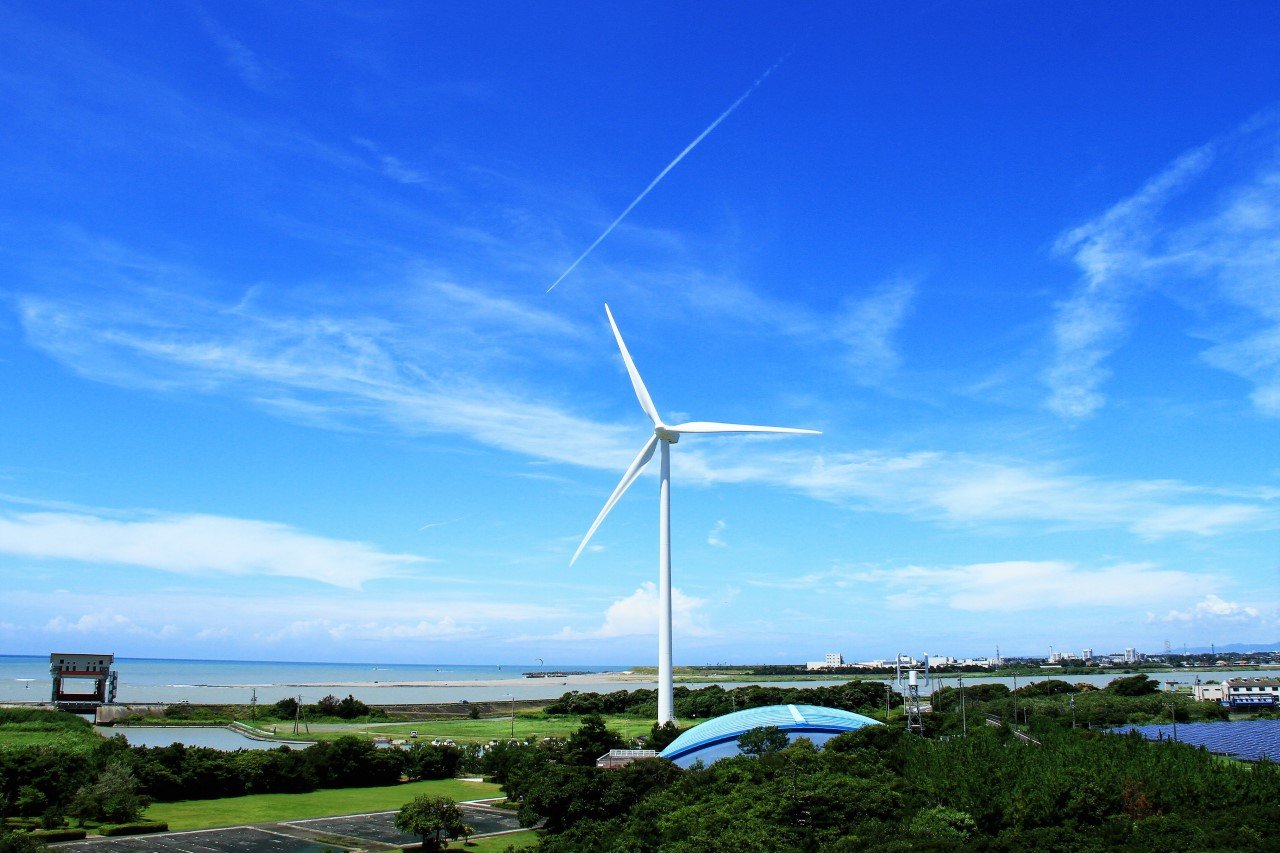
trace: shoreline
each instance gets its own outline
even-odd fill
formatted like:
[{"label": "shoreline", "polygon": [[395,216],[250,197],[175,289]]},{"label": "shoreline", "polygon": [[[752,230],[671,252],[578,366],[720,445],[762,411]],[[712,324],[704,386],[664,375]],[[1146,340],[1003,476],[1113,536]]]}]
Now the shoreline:
[{"label": "shoreline", "polygon": [[628,671],[609,671],[549,678],[527,678],[522,675],[510,678],[473,680],[387,680],[296,681],[282,682],[218,684],[214,683],[199,683],[165,686],[183,688],[238,689],[295,688],[450,688],[458,689],[470,687],[504,687],[516,684],[584,684],[641,683],[653,681],[653,677]]}]

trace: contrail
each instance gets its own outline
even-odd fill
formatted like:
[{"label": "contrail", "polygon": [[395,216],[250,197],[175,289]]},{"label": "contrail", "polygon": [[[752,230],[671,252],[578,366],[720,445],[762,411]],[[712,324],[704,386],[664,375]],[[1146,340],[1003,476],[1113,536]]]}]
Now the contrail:
[{"label": "contrail", "polygon": [[786,58],[785,54],[761,75],[750,87],[677,155],[622,212],[604,231],[565,271],[545,292],[549,293],[575,269],[623,220],[675,166],[724,120],[742,104]]}]

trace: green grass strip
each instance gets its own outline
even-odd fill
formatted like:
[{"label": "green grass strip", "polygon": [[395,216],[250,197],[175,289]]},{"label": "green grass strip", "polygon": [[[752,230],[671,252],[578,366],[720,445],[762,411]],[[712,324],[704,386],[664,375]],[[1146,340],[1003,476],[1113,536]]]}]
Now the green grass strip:
[{"label": "green grass strip", "polygon": [[449,779],[422,781],[393,786],[320,790],[302,794],[264,794],[208,800],[195,800],[153,804],[145,813],[145,820],[167,822],[171,831],[209,828],[395,810],[422,793],[463,801],[502,796],[498,785]]}]

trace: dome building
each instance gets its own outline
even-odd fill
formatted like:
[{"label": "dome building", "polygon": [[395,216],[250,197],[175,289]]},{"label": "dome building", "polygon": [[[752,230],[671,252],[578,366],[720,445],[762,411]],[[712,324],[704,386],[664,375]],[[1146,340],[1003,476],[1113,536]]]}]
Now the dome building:
[{"label": "dome building", "polygon": [[791,742],[803,736],[818,746],[842,733],[881,723],[866,716],[842,710],[810,705],[776,705],[747,709],[714,718],[685,731],[660,753],[660,757],[667,758],[682,767],[688,767],[698,761],[708,764],[720,759],[740,754],[737,741],[746,732],[759,727],[776,727],[786,734]]}]

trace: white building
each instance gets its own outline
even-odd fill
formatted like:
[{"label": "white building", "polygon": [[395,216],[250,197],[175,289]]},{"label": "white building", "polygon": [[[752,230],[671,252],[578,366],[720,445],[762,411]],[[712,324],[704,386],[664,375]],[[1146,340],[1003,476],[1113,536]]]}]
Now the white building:
[{"label": "white building", "polygon": [[1226,679],[1223,683],[1224,693],[1223,702],[1232,708],[1274,708],[1280,705],[1280,679],[1273,678],[1245,677]]},{"label": "white building", "polygon": [[818,670],[830,668],[837,668],[845,666],[844,660],[842,654],[837,652],[827,653],[823,661],[812,661],[806,663],[806,670]]},{"label": "white building", "polygon": [[1135,648],[1126,648],[1124,651],[1124,657],[1123,659],[1125,663],[1132,663],[1137,662],[1138,658]]}]

